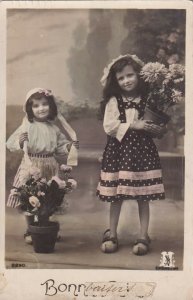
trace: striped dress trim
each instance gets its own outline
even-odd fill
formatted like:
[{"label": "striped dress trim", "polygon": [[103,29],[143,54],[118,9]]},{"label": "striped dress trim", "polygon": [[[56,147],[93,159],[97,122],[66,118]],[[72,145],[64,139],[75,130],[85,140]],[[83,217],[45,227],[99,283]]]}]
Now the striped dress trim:
[{"label": "striped dress trim", "polygon": [[101,171],[101,177],[97,189],[97,194],[101,200],[106,201],[111,201],[124,199],[139,200],[139,199],[144,200],[149,200],[164,199],[165,195],[164,188],[162,181],[162,170],[158,169],[154,170],[135,172],[125,171],[122,170],[118,172],[112,173],[114,172],[107,172]]},{"label": "striped dress trim", "polygon": [[137,180],[144,180],[157,178],[162,177],[162,171],[160,170],[149,170],[151,171],[137,172],[126,171],[112,172],[107,172],[101,171],[101,180],[108,181],[112,181],[120,179]]},{"label": "striped dress trim", "polygon": [[106,196],[110,196],[110,197],[120,194],[118,195],[124,194],[122,195],[133,196],[148,195],[155,194],[159,194],[164,193],[164,191],[163,184],[159,184],[155,185],[137,187],[129,186],[119,185],[116,187],[111,187],[101,186],[99,182],[98,189],[100,192],[100,194]]}]

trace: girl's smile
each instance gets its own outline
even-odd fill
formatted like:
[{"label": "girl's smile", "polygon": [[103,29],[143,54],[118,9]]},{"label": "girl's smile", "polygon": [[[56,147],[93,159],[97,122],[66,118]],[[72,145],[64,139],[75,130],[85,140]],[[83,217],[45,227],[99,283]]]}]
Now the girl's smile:
[{"label": "girl's smile", "polygon": [[135,91],[136,88],[138,84],[138,78],[137,73],[136,73],[131,65],[128,65],[124,67],[122,71],[116,73],[116,78],[118,83],[120,87],[124,92],[129,93]]},{"label": "girl's smile", "polygon": [[36,120],[41,121],[45,121],[48,117],[50,112],[50,108],[48,102],[46,98],[43,97],[41,98],[37,100],[38,99],[33,99],[32,110],[33,113]]}]

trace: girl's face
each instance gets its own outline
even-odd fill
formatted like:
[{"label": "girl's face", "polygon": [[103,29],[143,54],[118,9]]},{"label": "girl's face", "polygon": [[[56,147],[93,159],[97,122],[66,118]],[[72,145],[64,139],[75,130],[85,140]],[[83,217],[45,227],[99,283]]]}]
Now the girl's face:
[{"label": "girl's face", "polygon": [[126,65],[122,70],[122,71],[116,73],[116,77],[118,84],[123,91],[127,93],[133,92],[136,88],[138,84],[138,78],[137,74],[131,65]]},{"label": "girl's face", "polygon": [[45,97],[43,97],[39,99],[32,99],[32,111],[36,120],[40,121],[44,121],[47,120],[50,112],[50,109],[48,101]]}]

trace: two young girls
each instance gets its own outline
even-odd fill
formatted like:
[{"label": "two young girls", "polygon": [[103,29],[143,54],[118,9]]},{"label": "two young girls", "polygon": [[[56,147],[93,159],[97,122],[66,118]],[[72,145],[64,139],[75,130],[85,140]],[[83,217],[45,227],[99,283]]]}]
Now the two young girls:
[{"label": "two young girls", "polygon": [[[24,144],[24,140],[28,142],[28,154],[32,163],[32,166],[37,167],[41,173],[40,175],[48,180],[55,175],[59,167],[58,163],[55,158],[55,155],[68,155],[72,144],[78,149],[78,141],[70,142],[60,130],[53,122],[58,113],[54,96],[50,90],[40,88],[36,88],[29,91],[27,95],[24,110],[27,113],[23,123],[10,137],[7,142],[7,148],[11,151],[15,151],[23,148]],[[21,184],[21,173],[25,165],[25,160],[23,158],[14,179],[13,186],[18,188]],[[7,204],[10,207],[19,207],[20,201],[17,195],[10,193]],[[27,243],[31,243],[31,237],[27,231],[24,236]],[[33,216],[26,216],[27,224],[33,222]]]},{"label": "two young girls", "polygon": [[[105,73],[102,79],[104,87],[104,100],[106,105],[104,119],[104,129],[109,138],[103,155],[102,166],[100,181],[98,185],[97,194],[101,200],[110,202],[110,227],[105,231],[101,248],[103,252],[108,253],[115,252],[118,248],[117,228],[122,204],[124,200],[137,200],[139,211],[139,215],[141,228],[139,238],[135,243],[133,250],[134,254],[138,255],[142,255],[148,252],[150,240],[148,233],[149,219],[149,200],[164,199],[164,187],[162,181],[162,172],[158,152],[151,136],[159,135],[163,132],[163,128],[148,121],[143,120],[143,116],[147,98],[148,88],[142,80],[139,75],[143,63],[135,55],[124,55],[115,60],[105,69]],[[28,140],[28,150],[32,163],[40,169],[43,177],[50,178],[58,170],[58,165],[53,154],[68,154],[71,144],[55,125],[52,122],[57,115],[57,108],[52,94],[49,90],[39,89],[34,89],[28,93],[25,106],[28,122],[27,120],[28,133],[24,132],[21,125],[7,142],[7,147],[12,151],[18,150],[23,147],[24,140]],[[8,206],[15,207],[19,205],[19,200],[16,196],[10,195],[8,201]],[[14,186],[18,187],[20,185],[19,178],[20,171],[24,162],[22,161],[14,180]],[[78,147],[77,141],[74,146]]]},{"label": "two young girls", "polygon": [[110,202],[110,226],[104,233],[101,250],[106,253],[111,253],[117,251],[118,247],[117,228],[122,204],[124,200],[137,200],[141,227],[139,237],[135,243],[133,249],[133,253],[137,255],[143,255],[148,252],[150,240],[148,233],[149,219],[149,200],[164,199],[164,187],[162,181],[162,172],[158,152],[151,136],[159,135],[163,132],[163,128],[154,124],[150,121],[143,120],[143,116],[147,98],[148,88],[139,75],[143,63],[134,55],[124,55],[114,60],[105,70],[104,75],[101,81],[104,86],[103,95],[106,106],[105,110],[103,127],[108,136],[107,143],[103,156],[101,173],[97,191],[98,196],[101,200]]}]

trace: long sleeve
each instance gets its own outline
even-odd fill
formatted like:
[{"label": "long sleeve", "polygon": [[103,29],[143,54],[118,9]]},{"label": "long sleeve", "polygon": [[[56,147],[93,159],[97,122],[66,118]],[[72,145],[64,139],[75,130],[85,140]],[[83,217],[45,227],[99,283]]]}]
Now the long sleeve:
[{"label": "long sleeve", "polygon": [[7,148],[12,152],[19,150],[20,150],[19,140],[19,136],[20,136],[23,130],[23,129],[22,125],[18,127],[8,139],[6,143]]},{"label": "long sleeve", "polygon": [[104,118],[103,126],[106,133],[107,134],[111,136],[116,137],[121,143],[121,141],[126,133],[130,125],[133,121],[135,116],[135,112],[136,110],[132,108],[133,109],[127,109],[126,114],[126,123],[121,123],[121,121],[119,119],[120,114],[119,111],[117,102],[116,98],[111,98],[107,104],[106,106]]},{"label": "long sleeve", "polygon": [[57,130],[57,145],[55,153],[58,155],[68,154],[69,152],[67,146],[71,144],[72,143],[68,140],[67,139],[65,135],[59,130],[59,127]]},{"label": "long sleeve", "polygon": [[7,148],[12,152],[19,150],[20,150],[19,139],[20,135],[25,132],[28,132],[30,125],[29,121],[28,121],[27,117],[24,117],[22,123],[12,134],[9,138],[6,143]]}]

